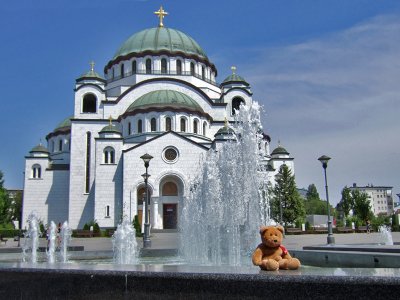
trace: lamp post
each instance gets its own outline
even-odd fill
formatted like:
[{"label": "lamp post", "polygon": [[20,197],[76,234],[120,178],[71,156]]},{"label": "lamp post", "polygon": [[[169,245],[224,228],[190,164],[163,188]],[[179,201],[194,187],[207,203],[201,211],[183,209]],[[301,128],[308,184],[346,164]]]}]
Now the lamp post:
[{"label": "lamp post", "polygon": [[323,170],[324,168],[325,183],[326,197],[327,201],[328,221],[328,229],[327,244],[335,244],[335,239],[333,235],[332,227],[332,223],[330,215],[330,209],[328,192],[327,175],[326,171],[328,162],[330,159],[330,157],[324,155],[318,158],[318,159],[322,164]]},{"label": "lamp post", "polygon": [[140,157],[144,162],[144,165],[146,170],[145,174],[141,174],[144,179],[145,183],[145,190],[146,194],[145,201],[145,222],[144,227],[143,244],[143,248],[147,248],[151,247],[150,232],[150,225],[148,207],[149,198],[148,183],[148,179],[150,176],[148,173],[148,169],[150,161],[153,157],[147,153]]},{"label": "lamp post", "polygon": [[[280,223],[283,227],[283,215],[282,202],[281,191],[279,191],[278,197],[280,213]],[[278,173],[275,175],[276,181],[277,181],[281,179],[282,178],[282,174]]]}]

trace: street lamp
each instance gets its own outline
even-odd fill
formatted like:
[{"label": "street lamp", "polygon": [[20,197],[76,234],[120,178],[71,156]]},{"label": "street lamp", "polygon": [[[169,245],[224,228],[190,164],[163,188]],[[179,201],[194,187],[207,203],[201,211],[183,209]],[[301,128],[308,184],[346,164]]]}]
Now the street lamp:
[{"label": "street lamp", "polygon": [[148,183],[148,179],[150,176],[148,173],[148,169],[150,161],[153,157],[147,153],[140,157],[144,162],[144,165],[146,170],[145,174],[141,174],[144,179],[145,183],[145,188],[146,196],[144,200],[145,200],[145,222],[144,227],[143,244],[143,248],[147,248],[151,247],[150,232],[150,225],[148,207],[149,198]]},{"label": "street lamp", "polygon": [[[278,196],[279,205],[280,213],[280,223],[283,227],[283,213],[282,204],[281,191],[279,191]],[[276,181],[277,181],[281,179],[282,178],[282,174],[278,173],[275,175]]]},{"label": "street lamp", "polygon": [[330,244],[335,244],[335,239],[333,235],[332,227],[332,223],[330,215],[330,209],[328,192],[327,177],[326,171],[328,162],[330,159],[330,157],[324,155],[318,158],[318,159],[322,164],[323,170],[324,168],[325,183],[326,197],[327,201],[328,221],[328,230],[327,243]]}]

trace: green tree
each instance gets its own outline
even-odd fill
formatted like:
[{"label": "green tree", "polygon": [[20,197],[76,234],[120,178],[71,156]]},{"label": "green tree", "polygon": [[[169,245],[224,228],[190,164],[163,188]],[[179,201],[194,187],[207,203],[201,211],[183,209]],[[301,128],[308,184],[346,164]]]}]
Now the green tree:
[{"label": "green tree", "polygon": [[368,198],[369,198],[367,194],[356,189],[352,190],[351,195],[353,199],[354,206],[353,207],[353,213],[361,220],[365,222],[373,217],[373,214],[371,210],[370,202]]},{"label": "green tree", "polygon": [[10,223],[11,222],[10,213],[10,201],[9,196],[7,191],[4,187],[4,183],[3,174],[0,170],[0,226],[4,226]]},{"label": "green tree", "polygon": [[342,193],[341,206],[342,210],[345,218],[347,218],[351,210],[353,209],[354,205],[354,201],[352,197],[350,187],[349,189],[346,185],[342,190],[341,195]]},{"label": "green tree", "polygon": [[[305,212],[303,200],[297,190],[295,181],[295,177],[290,170],[286,165],[282,165],[276,177],[276,182],[275,186],[271,188],[272,199],[271,200],[271,208],[272,218],[277,222],[281,222],[285,227],[289,224],[293,224],[297,221],[303,221],[305,216]],[[282,220],[280,220],[280,202],[282,206]]]},{"label": "green tree", "polygon": [[12,200],[10,204],[10,209],[11,219],[14,221],[18,221],[19,223],[19,228],[21,228],[22,208],[22,192],[18,190],[15,196]]},{"label": "green tree", "polygon": [[327,213],[327,205],[326,201],[321,200],[319,196],[319,194],[315,185],[311,183],[308,187],[307,193],[306,195],[306,199],[304,203],[306,215],[326,215]]},{"label": "green tree", "polygon": [[307,191],[306,198],[308,201],[313,200],[320,200],[319,194],[315,185],[316,184],[310,184],[308,187]]}]

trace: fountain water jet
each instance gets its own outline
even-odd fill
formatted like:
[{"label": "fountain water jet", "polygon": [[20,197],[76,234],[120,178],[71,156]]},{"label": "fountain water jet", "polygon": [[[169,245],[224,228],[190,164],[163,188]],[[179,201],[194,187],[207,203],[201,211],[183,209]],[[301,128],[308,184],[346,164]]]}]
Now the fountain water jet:
[{"label": "fountain water jet", "polygon": [[391,231],[389,227],[385,225],[383,225],[379,227],[380,239],[382,244],[385,245],[394,245],[392,236]]},{"label": "fountain water jet", "polygon": [[46,253],[47,255],[47,261],[50,263],[55,263],[55,253],[57,246],[57,227],[56,225],[52,220],[50,226],[48,229],[48,249]]},{"label": "fountain water jet", "polygon": [[[243,265],[242,257],[251,253],[259,242],[258,226],[269,224],[268,175],[265,156],[265,148],[261,146],[263,137],[260,116],[260,106],[255,102],[250,106],[241,106],[240,110],[236,116],[234,131],[236,136],[232,139],[223,143],[219,148],[209,151],[200,163],[201,173],[192,181],[188,198],[183,201],[183,207],[180,220],[181,242],[181,252],[187,260],[195,263],[219,265],[223,264],[236,265]],[[251,260],[246,256],[246,263]]]},{"label": "fountain water jet", "polygon": [[112,237],[114,257],[114,263],[119,264],[136,264],[138,260],[138,248],[136,238],[136,232],[134,228],[128,218],[124,218],[121,224],[118,225],[117,229],[114,233]]},{"label": "fountain water jet", "polygon": [[41,233],[39,227],[39,220],[35,212],[32,212],[28,217],[28,229],[25,238],[24,244],[22,248],[23,252],[23,262],[28,261],[32,263],[37,263],[37,252],[39,245],[39,237]]},{"label": "fountain water jet", "polygon": [[67,221],[65,221],[62,226],[60,234],[61,240],[60,251],[61,261],[65,263],[66,262],[68,262],[68,246],[71,240],[72,231],[69,226]]}]

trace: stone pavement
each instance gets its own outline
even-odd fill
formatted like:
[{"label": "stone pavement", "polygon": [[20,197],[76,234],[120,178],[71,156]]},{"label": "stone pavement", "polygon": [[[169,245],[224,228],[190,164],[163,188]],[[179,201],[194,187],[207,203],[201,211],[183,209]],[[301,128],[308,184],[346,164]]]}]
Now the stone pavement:
[{"label": "stone pavement", "polygon": [[[284,245],[290,250],[300,250],[304,246],[321,245],[326,244],[327,234],[303,234],[299,235],[287,235],[284,240]],[[365,233],[343,233],[341,234],[334,234],[336,244],[368,244],[381,242],[379,233],[373,233],[369,234]],[[112,251],[112,238],[72,238],[70,246],[84,246],[84,251]],[[164,232],[151,233],[152,249],[175,249],[179,247],[179,238],[178,233]],[[8,239],[7,244],[1,243],[0,246],[0,254],[8,251],[5,249],[13,249],[18,248],[18,242]],[[394,243],[395,242],[400,243],[400,232],[392,233]],[[44,247],[48,244],[45,239],[40,239],[40,247]],[[140,248],[143,244],[143,238],[138,238],[137,241]],[[20,245],[23,245],[23,239],[21,239]]]}]

